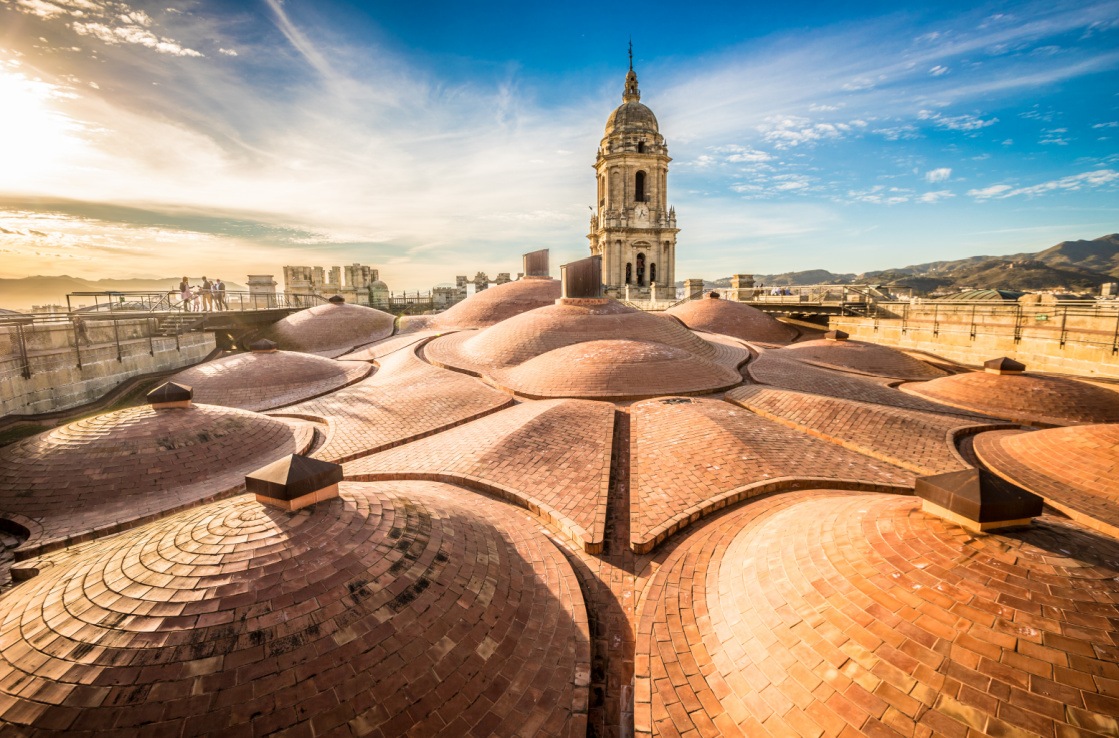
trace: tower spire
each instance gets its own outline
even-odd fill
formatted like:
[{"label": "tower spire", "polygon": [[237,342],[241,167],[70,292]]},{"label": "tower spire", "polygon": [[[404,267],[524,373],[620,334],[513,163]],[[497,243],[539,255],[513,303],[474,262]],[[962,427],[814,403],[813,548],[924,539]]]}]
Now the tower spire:
[{"label": "tower spire", "polygon": [[638,86],[638,82],[636,73],[633,68],[632,36],[629,42],[629,70],[626,76],[626,81],[623,96],[623,102],[635,102],[640,100],[640,92]]}]

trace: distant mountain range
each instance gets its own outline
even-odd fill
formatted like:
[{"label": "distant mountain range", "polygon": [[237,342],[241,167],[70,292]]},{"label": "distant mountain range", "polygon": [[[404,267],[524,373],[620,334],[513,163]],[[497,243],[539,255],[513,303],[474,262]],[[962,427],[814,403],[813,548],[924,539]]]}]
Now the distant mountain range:
[{"label": "distant mountain range", "polygon": [[[94,281],[62,275],[58,276],[34,276],[16,279],[0,279],[0,309],[27,311],[34,305],[58,304],[65,307],[67,294],[76,292],[137,291],[162,292],[177,288],[182,276],[153,279],[104,279]],[[225,281],[227,291],[243,291],[248,288],[240,284]],[[72,301],[75,307],[79,304],[93,304],[93,298],[78,298]],[[201,284],[201,277],[190,277],[191,284]]]},{"label": "distant mountain range", "polygon": [[[1065,241],[1040,252],[997,256],[976,256],[953,261],[940,261],[860,274],[834,273],[824,270],[812,270],[770,275],[755,275],[755,283],[770,286],[790,286],[829,283],[881,284],[894,291],[912,291],[920,296],[935,292],[948,293],[968,289],[1002,289],[1022,291],[1057,290],[1076,292],[1097,292],[1102,283],[1119,281],[1119,234],[1111,234],[1092,240]],[[730,276],[711,283],[711,287],[730,287]]]}]

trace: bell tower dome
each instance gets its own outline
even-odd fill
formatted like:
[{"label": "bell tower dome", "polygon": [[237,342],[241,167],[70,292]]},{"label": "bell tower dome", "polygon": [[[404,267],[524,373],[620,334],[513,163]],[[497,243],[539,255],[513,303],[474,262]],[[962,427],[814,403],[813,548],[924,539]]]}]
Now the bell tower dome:
[{"label": "bell tower dome", "polygon": [[654,285],[659,299],[674,298],[676,229],[675,211],[667,203],[668,150],[653,111],[642,103],[637,75],[633,68],[631,45],[629,70],[626,76],[621,105],[608,117],[594,166],[597,177],[597,203],[588,234],[591,254],[603,257],[602,273],[607,293],[617,297],[648,297]]}]

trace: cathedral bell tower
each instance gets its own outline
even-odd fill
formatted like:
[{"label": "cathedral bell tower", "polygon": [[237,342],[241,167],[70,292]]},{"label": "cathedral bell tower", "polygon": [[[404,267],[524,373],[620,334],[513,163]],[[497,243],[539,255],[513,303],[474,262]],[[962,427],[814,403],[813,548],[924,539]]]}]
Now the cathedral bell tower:
[{"label": "cathedral bell tower", "polygon": [[646,298],[651,285],[656,284],[658,298],[672,298],[675,294],[675,253],[677,229],[675,211],[667,205],[667,174],[670,157],[653,112],[641,103],[636,72],[632,68],[632,49],[621,104],[608,118],[594,167],[597,175],[597,205],[590,222],[589,238],[591,254],[602,256],[602,272],[607,294],[624,298],[628,284],[630,296]]}]

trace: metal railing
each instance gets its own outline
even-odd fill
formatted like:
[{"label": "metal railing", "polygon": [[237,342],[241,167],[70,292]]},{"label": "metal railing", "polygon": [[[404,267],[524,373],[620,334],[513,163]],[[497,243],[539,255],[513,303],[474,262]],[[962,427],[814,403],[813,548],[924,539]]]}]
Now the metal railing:
[{"label": "metal railing", "polygon": [[[200,294],[197,298],[183,300],[179,292],[170,290],[165,292],[139,291],[76,292],[67,295],[67,308],[72,312],[88,313],[115,312],[240,312],[285,309],[300,309],[326,303],[328,298],[319,294],[285,292],[266,294],[256,294],[245,291],[227,291],[212,293],[209,302]],[[75,308],[73,298],[93,297],[94,304]]]}]

